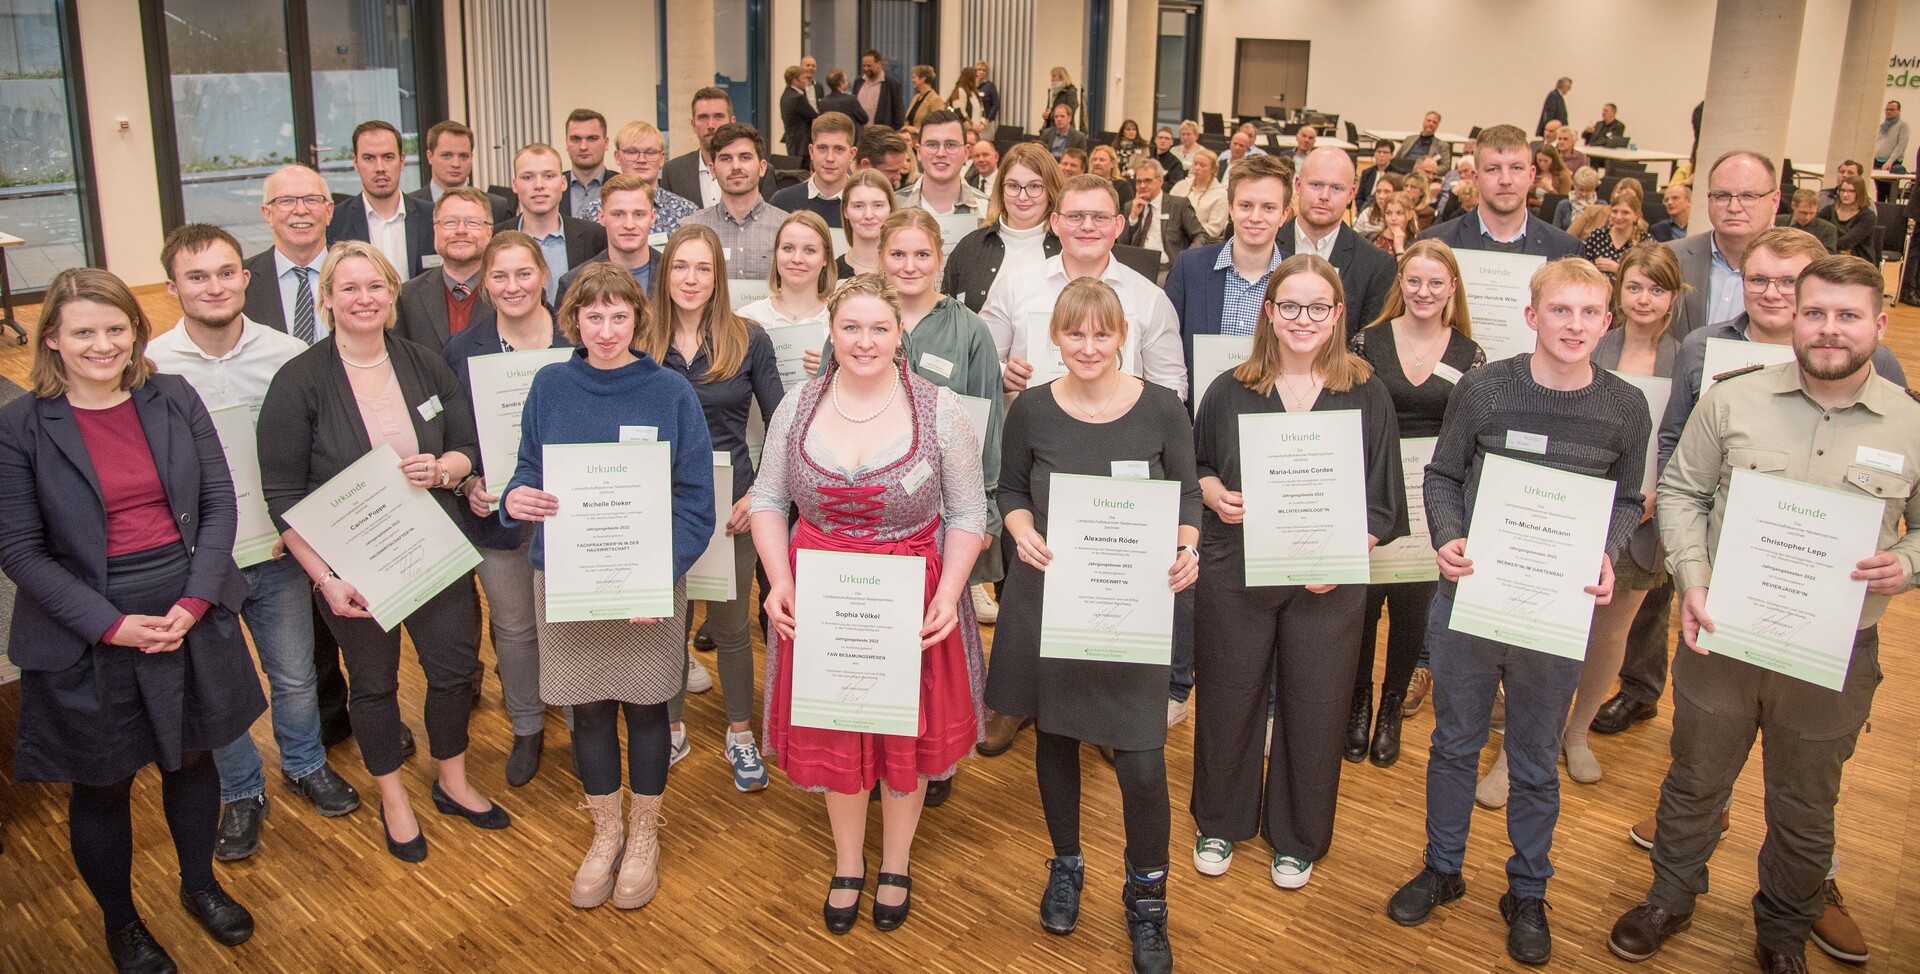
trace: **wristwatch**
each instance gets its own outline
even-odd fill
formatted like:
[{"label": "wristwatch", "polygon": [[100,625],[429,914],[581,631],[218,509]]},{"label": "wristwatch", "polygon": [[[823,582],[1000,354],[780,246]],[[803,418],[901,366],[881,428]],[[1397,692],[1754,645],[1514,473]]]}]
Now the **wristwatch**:
[{"label": "wristwatch", "polygon": [[452,492],[455,496],[465,498],[469,487],[476,481],[481,479],[477,472],[470,472],[467,476],[453,486]]},{"label": "wristwatch", "polygon": [[1198,556],[1198,549],[1196,545],[1181,545],[1176,548],[1176,555],[1182,552],[1189,553],[1197,562]]},{"label": "wristwatch", "polygon": [[439,469],[432,486],[434,489],[445,488],[449,486],[452,482],[450,474],[450,469],[442,462],[436,458],[433,462]]}]

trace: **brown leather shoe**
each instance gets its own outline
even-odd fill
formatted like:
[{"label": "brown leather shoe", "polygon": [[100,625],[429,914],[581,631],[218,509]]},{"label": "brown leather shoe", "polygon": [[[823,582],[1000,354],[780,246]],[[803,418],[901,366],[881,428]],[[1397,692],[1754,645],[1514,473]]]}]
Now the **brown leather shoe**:
[{"label": "brown leather shoe", "polygon": [[1432,684],[1431,670],[1426,667],[1418,667],[1414,671],[1404,698],[1402,709],[1404,714],[1412,714],[1419,711],[1431,690]]},{"label": "brown leather shoe", "polygon": [[1810,974],[1804,955],[1776,952],[1765,946],[1756,942],[1755,947],[1755,959],[1762,974]]},{"label": "brown leather shoe", "polygon": [[[1657,813],[1650,815],[1630,828],[1629,833],[1631,840],[1642,849],[1651,851],[1655,843],[1657,819]],[[1719,823],[1720,832],[1724,835],[1730,828],[1730,809],[1722,811]]]},{"label": "brown leather shoe", "polygon": [[1632,962],[1641,962],[1654,956],[1671,935],[1685,931],[1691,924],[1691,914],[1681,915],[1672,914],[1643,900],[1619,918],[1613,926],[1608,942],[1610,951],[1622,959]]},{"label": "brown leather shoe", "polygon": [[984,739],[975,745],[977,753],[985,757],[999,756],[1011,748],[1020,730],[1035,723],[1032,717],[1023,717],[990,712],[985,728]]},{"label": "brown leather shoe", "polygon": [[1825,911],[1812,925],[1810,936],[1816,946],[1831,957],[1852,964],[1865,964],[1869,958],[1869,948],[1858,926],[1849,914],[1834,880],[1829,878],[1824,884]]}]

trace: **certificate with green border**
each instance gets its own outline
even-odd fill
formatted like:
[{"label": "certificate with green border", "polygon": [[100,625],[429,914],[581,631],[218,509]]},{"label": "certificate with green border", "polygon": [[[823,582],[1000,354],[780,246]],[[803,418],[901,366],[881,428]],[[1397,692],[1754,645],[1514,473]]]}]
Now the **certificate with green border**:
[{"label": "certificate with green border", "polygon": [[686,595],[687,599],[714,602],[729,602],[736,597],[737,581],[735,577],[734,538],[726,534],[726,526],[732,510],[733,470],[728,452],[715,451],[713,472],[716,518],[714,531],[708,546],[686,575]]},{"label": "certificate with green border", "polygon": [[1362,453],[1362,420],[1358,409],[1292,413],[1259,413],[1239,416],[1240,488],[1245,505],[1244,538],[1245,585],[1252,586],[1290,586],[1314,584],[1367,584],[1371,576],[1367,539],[1366,478]]},{"label": "certificate with green border", "polygon": [[467,359],[468,380],[478,433],[481,467],[487,492],[498,497],[511,480],[517,467],[524,402],[535,375],[548,365],[566,361],[575,353],[573,347],[562,347],[476,356]]},{"label": "certificate with green border", "polygon": [[264,500],[256,441],[257,403],[238,403],[209,411],[222,445],[231,474],[238,507],[238,521],[233,553],[236,564],[244,568],[270,560],[279,535]]},{"label": "certificate with green border", "polygon": [[1040,650],[1041,658],[1167,665],[1171,658],[1174,594],[1168,585],[1168,572],[1177,553],[1181,484],[1171,481],[1074,475],[1051,473],[1045,541],[1053,556],[1045,572]]},{"label": "certificate with green border", "polygon": [[918,736],[920,729],[920,631],[926,608],[926,560],[919,556],[883,555],[804,549],[796,555],[795,634],[792,662],[791,721],[798,726],[887,735]]},{"label": "certificate with green border", "polygon": [[1400,441],[1402,468],[1409,522],[1409,534],[1388,544],[1376,546],[1370,554],[1370,584],[1386,584],[1438,580],[1437,554],[1432,544],[1424,507],[1424,471],[1433,453],[1437,438],[1407,438]]},{"label": "certificate with green border", "polygon": [[558,511],[543,524],[546,619],[553,622],[641,618],[669,618],[674,615],[671,495],[671,445],[660,441],[633,442],[543,445],[542,489],[558,498]]}]

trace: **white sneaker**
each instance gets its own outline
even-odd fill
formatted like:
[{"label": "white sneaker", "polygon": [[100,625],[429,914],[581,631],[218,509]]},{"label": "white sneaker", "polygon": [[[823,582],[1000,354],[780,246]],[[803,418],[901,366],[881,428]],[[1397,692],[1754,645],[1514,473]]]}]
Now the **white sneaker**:
[{"label": "white sneaker", "polygon": [[712,689],[714,684],[711,676],[702,664],[689,654],[686,683],[686,690],[693,693],[704,693]]},{"label": "white sneaker", "polygon": [[1197,872],[1207,876],[1220,876],[1226,874],[1231,865],[1235,845],[1229,840],[1207,837],[1197,833],[1193,855],[1193,862]]},{"label": "white sneaker", "polygon": [[999,607],[987,587],[985,583],[976,583],[970,587],[970,594],[975,611],[977,621],[982,624],[994,624],[998,619]]},{"label": "white sneaker", "polygon": [[683,759],[690,753],[690,741],[687,733],[684,728],[670,731],[670,743],[669,766],[679,763]]},{"label": "white sneaker", "polygon": [[1172,728],[1186,719],[1188,715],[1188,708],[1186,702],[1169,698],[1167,706],[1167,728]]},{"label": "white sneaker", "polygon": [[1283,855],[1275,855],[1271,869],[1272,880],[1277,887],[1284,889],[1298,889],[1307,885],[1310,880],[1314,863],[1305,860]]}]

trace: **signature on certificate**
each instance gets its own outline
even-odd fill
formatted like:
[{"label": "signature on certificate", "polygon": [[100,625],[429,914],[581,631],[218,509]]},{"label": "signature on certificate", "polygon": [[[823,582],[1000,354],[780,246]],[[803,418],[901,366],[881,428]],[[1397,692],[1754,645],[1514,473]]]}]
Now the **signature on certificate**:
[{"label": "signature on certificate", "polygon": [[1088,620],[1088,628],[1094,632],[1111,633],[1119,632],[1124,624],[1135,611],[1135,607],[1121,604],[1109,604],[1092,613]]},{"label": "signature on certificate", "polygon": [[871,692],[881,678],[877,675],[862,675],[848,678],[839,691],[838,702],[858,705],[866,703]]},{"label": "signature on certificate", "polygon": [[424,567],[425,541],[421,540],[402,553],[395,563],[402,577],[410,579],[417,577],[423,573]]},{"label": "signature on certificate", "polygon": [[1530,618],[1539,618],[1554,601],[1544,592],[1520,590],[1510,593],[1503,608],[1505,612],[1512,615]]},{"label": "signature on certificate", "polygon": [[1755,634],[1772,638],[1791,643],[1811,622],[1804,614],[1793,610],[1781,608],[1770,608],[1759,615],[1752,624],[1752,630]]},{"label": "signature on certificate", "polygon": [[594,580],[594,590],[600,592],[612,592],[624,589],[633,572],[633,568],[617,568],[607,570]]}]

